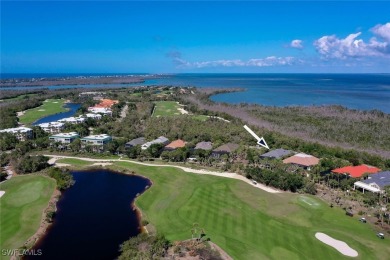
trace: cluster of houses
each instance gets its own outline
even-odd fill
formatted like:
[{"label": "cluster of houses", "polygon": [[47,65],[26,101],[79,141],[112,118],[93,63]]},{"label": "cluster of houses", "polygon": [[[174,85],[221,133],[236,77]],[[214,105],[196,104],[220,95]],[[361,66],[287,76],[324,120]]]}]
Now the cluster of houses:
[{"label": "cluster of houses", "polygon": [[[376,193],[383,193],[385,186],[390,185],[390,171],[383,171],[376,167],[363,164],[356,166],[348,166],[331,170],[330,174],[336,174],[350,178],[360,179],[365,176],[366,179],[354,182],[354,189],[361,189],[363,192],[368,191]],[[62,133],[60,132],[63,122],[52,122],[47,126],[41,126],[46,132],[55,133],[48,138],[53,142],[61,143],[65,146],[80,138],[82,146],[89,145],[97,147],[97,150],[102,150],[104,145],[112,141],[112,137],[106,134],[92,135],[81,138],[76,132]],[[283,163],[297,166],[309,171],[315,166],[319,164],[320,159],[304,153],[296,153],[293,151],[282,149],[276,149],[260,155],[260,158],[277,159],[282,159]],[[126,143],[124,148],[129,148],[140,145],[142,150],[147,150],[152,144],[160,144],[164,146],[164,151],[172,151],[186,146],[186,142],[180,139],[171,142],[168,138],[161,136],[153,140],[148,141],[143,137],[136,138]],[[237,150],[240,145],[233,143],[227,143],[213,149],[213,143],[204,141],[196,144],[193,150],[200,150],[211,151],[210,157],[219,158],[223,155],[228,155]],[[31,128],[23,127],[12,128],[0,130],[0,133],[5,132],[14,134],[18,139],[22,141],[33,137],[33,132]],[[71,120],[67,119],[64,122],[83,122],[80,117]],[[187,159],[191,161],[196,161],[196,158],[192,157]]]},{"label": "cluster of houses", "polygon": [[[111,107],[119,102],[118,100],[104,99],[100,99],[100,103],[92,107],[88,107],[88,111],[91,112],[81,116],[64,118],[57,121],[39,124],[38,126],[42,128],[46,132],[53,134],[60,133],[64,128],[66,123],[75,124],[83,123],[87,118],[90,118],[98,120],[102,118],[102,115],[112,115]],[[85,92],[88,94],[90,92]],[[94,93],[96,92],[91,92]]]},{"label": "cluster of houses", "polygon": [[[375,193],[383,193],[385,187],[390,185],[390,171],[382,171],[378,168],[370,165],[363,164],[356,166],[348,166],[340,168],[333,169],[330,174],[336,174],[350,178],[354,178],[359,179],[366,176],[366,179],[357,181],[354,184],[354,189],[361,189],[364,194],[365,191],[369,191]],[[283,160],[283,163],[288,163],[293,164],[308,170],[319,163],[320,159],[313,156],[302,153],[298,153]],[[261,155],[262,158],[281,159],[295,152],[287,150],[281,149],[276,149]]]},{"label": "cluster of houses", "polygon": [[[140,145],[142,150],[148,149],[151,145],[156,144],[160,144],[164,146],[163,151],[172,151],[186,146],[186,142],[180,139],[170,142],[169,139],[163,136],[161,136],[156,139],[147,142],[145,138],[142,137],[134,139],[126,143],[124,147],[129,148]],[[227,154],[227,155],[233,152],[239,148],[239,144],[229,143],[225,144],[218,147],[212,150],[212,142],[198,142],[193,150],[200,150],[211,151],[211,156],[219,158],[222,155]]]},{"label": "cluster of houses", "polygon": [[[42,123],[37,125],[46,132],[51,134],[55,134],[62,135],[61,132],[65,127],[65,123],[74,124],[78,124],[82,123],[89,118],[100,120],[102,117],[102,115],[112,115],[111,107],[115,104],[119,103],[119,100],[103,99],[99,99],[100,103],[92,107],[87,108],[90,113],[76,117],[69,117],[61,119],[57,121]],[[0,133],[10,133],[16,136],[17,140],[23,141],[33,138],[33,130],[28,127],[21,126],[21,127],[2,129]],[[99,92],[85,92],[85,95],[95,94]]]},{"label": "cluster of houses", "polygon": [[118,100],[106,99],[100,99],[100,103],[95,105],[96,106],[88,107],[88,111],[92,113],[96,113],[108,115],[112,115],[112,111],[111,109],[113,105],[119,103],[119,101]]}]

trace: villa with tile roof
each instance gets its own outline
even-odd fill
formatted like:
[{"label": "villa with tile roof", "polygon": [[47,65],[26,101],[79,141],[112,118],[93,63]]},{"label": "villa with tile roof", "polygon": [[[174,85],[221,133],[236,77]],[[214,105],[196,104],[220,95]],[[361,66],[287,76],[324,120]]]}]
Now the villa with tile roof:
[{"label": "villa with tile roof", "polygon": [[319,163],[319,159],[311,155],[310,155],[303,153],[300,153],[296,154],[283,160],[283,163],[288,164],[294,164],[304,168],[308,170],[310,170],[310,167],[317,165]]},{"label": "villa with tile roof", "polygon": [[186,143],[186,142],[180,139],[173,141],[164,147],[164,150],[170,151],[175,150],[179,148],[185,147]]},{"label": "villa with tile roof", "polygon": [[331,171],[333,173],[346,175],[350,177],[357,178],[359,178],[363,176],[363,174],[367,173],[371,174],[376,173],[380,171],[380,169],[370,165],[362,164],[363,165],[355,166],[348,166],[340,168],[335,169]]}]

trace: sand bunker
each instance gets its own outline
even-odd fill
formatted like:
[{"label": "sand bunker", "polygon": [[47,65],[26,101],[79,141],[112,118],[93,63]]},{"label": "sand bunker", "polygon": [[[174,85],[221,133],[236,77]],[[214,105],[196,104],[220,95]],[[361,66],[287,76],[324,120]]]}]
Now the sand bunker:
[{"label": "sand bunker", "polygon": [[45,111],[45,109],[40,109],[37,111]]},{"label": "sand bunker", "polygon": [[19,117],[25,114],[25,111],[19,111],[21,112],[17,112],[17,116]]},{"label": "sand bunker", "polygon": [[348,256],[352,257],[356,257],[358,256],[358,252],[357,251],[353,249],[344,242],[339,240],[337,240],[323,233],[317,232],[315,235],[316,238],[322,242],[334,248],[342,254]]},{"label": "sand bunker", "polygon": [[5,193],[5,191],[0,191],[0,199]]},{"label": "sand bunker", "polygon": [[181,114],[188,114],[189,112],[182,108],[178,108],[178,110],[179,110]]}]

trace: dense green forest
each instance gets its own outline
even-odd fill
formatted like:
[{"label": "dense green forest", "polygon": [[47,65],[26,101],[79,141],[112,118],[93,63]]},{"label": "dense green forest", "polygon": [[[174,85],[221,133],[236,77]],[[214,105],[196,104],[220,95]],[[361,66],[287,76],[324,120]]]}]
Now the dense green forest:
[{"label": "dense green forest", "polygon": [[257,117],[274,124],[277,129],[284,129],[285,131],[298,132],[307,135],[311,138],[316,138],[327,141],[339,143],[341,145],[346,145],[353,144],[360,147],[374,150],[378,148],[385,150],[389,150],[390,146],[390,115],[384,113],[379,111],[365,111],[351,110],[340,106],[286,107],[288,108],[257,106],[251,106],[247,109]]},{"label": "dense green forest", "polygon": [[234,90],[197,89],[196,95],[183,95],[179,97],[182,102],[186,104],[192,109],[203,110],[226,114],[241,119],[243,123],[250,124],[258,127],[263,132],[271,132],[313,143],[318,143],[330,147],[338,147],[344,149],[351,149],[381,156],[388,159],[390,158],[390,115],[379,111],[361,111],[348,109],[340,106],[320,106],[298,107],[276,107],[244,104],[234,105],[212,102],[209,98],[212,94]]}]

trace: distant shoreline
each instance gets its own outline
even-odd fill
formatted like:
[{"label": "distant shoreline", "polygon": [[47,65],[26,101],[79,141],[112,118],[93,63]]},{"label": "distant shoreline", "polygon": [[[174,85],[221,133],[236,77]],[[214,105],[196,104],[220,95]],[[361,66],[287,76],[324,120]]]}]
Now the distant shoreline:
[{"label": "distant shoreline", "polygon": [[37,78],[29,78],[25,77],[23,78],[19,78],[1,79],[0,84],[0,88],[5,87],[40,87],[70,85],[92,85],[99,84],[103,85],[114,84],[126,84],[143,83],[147,79],[159,77],[155,75],[145,76],[135,76],[131,75],[123,76],[118,75],[116,76],[73,76],[69,77],[69,76],[49,78],[45,77]]}]

